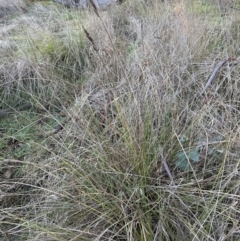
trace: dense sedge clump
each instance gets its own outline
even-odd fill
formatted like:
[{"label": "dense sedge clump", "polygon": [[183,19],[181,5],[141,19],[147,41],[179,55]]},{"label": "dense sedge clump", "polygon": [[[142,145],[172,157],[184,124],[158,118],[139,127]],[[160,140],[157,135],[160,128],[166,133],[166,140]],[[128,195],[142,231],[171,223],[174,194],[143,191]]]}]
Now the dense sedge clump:
[{"label": "dense sedge clump", "polygon": [[[155,0],[147,1],[131,0],[119,5],[110,7],[104,11],[94,7],[84,10],[68,9],[59,4],[42,1],[27,5],[25,13],[5,18],[1,27],[0,93],[1,97],[0,118],[6,109],[8,114],[1,118],[0,146],[2,155],[0,163],[0,215],[3,240],[145,240],[238,240],[240,234],[239,223],[239,118],[239,73],[237,28],[238,18],[237,5],[229,10],[222,1],[178,1],[164,2]],[[22,108],[26,101],[30,105],[29,109]]]}]

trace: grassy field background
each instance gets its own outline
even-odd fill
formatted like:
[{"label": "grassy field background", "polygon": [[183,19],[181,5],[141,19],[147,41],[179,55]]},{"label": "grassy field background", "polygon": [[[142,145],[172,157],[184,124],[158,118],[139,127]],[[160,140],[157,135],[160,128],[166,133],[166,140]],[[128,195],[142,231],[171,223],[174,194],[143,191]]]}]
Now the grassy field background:
[{"label": "grassy field background", "polygon": [[[126,0],[123,4],[111,7],[103,11],[92,8],[85,10],[68,9],[50,1],[36,1],[32,3],[20,1],[0,1],[0,7],[6,5],[13,10],[0,19],[0,115],[0,182],[0,240],[9,241],[37,240],[48,241],[116,240],[129,241],[191,241],[240,241],[240,76],[240,1],[202,0],[161,1],[157,0]],[[204,93],[199,95],[219,62],[226,60],[217,72],[214,80]],[[31,106],[27,109],[20,108],[27,103]],[[2,110],[8,110],[5,115]]]}]

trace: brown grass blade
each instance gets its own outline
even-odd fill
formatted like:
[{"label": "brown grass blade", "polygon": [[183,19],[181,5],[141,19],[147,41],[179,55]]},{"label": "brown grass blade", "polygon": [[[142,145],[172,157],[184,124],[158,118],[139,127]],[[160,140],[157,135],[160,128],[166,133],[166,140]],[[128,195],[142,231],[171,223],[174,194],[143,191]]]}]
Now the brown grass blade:
[{"label": "brown grass blade", "polygon": [[89,0],[89,1],[91,4],[93,8],[96,15],[100,18],[100,15],[99,15],[97,7],[93,0]]},{"label": "brown grass blade", "polygon": [[98,50],[95,44],[93,39],[90,35],[88,31],[83,27],[85,26],[82,26],[82,27],[84,31],[84,32],[89,40],[92,44],[95,51],[98,52]]}]

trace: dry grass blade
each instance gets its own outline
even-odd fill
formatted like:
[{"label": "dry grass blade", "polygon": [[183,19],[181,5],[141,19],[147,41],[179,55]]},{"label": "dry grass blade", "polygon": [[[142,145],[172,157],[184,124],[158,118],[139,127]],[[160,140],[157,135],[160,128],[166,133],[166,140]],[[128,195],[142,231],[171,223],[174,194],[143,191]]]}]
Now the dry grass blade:
[{"label": "dry grass blade", "polygon": [[167,173],[169,178],[170,179],[172,184],[174,184],[174,180],[168,165],[166,161],[166,159],[163,154],[161,150],[161,154],[162,162]]},{"label": "dry grass blade", "polygon": [[82,26],[83,29],[85,34],[89,40],[92,44],[93,47],[96,52],[98,52],[98,50],[95,44],[93,39],[90,35],[88,31],[83,27],[85,26]]},{"label": "dry grass blade", "polygon": [[96,15],[100,18],[100,17],[97,6],[96,5],[93,0],[89,0],[89,1],[91,4],[93,8]]},{"label": "dry grass blade", "polygon": [[231,62],[236,60],[233,58],[228,58],[227,60],[223,60],[218,63],[214,69],[209,79],[203,89],[200,93],[200,97],[201,96],[205,93],[207,89],[212,83],[216,77],[217,74],[221,68],[222,67],[227,63],[231,63]]}]

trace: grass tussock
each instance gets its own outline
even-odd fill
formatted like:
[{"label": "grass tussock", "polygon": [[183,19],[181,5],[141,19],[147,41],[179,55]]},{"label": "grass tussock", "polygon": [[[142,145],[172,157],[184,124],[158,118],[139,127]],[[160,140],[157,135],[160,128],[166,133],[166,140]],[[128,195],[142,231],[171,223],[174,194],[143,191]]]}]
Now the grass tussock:
[{"label": "grass tussock", "polygon": [[[3,154],[0,160],[0,221],[0,237],[4,240],[124,240],[130,241],[169,240],[239,240],[240,236],[239,143],[239,97],[238,14],[233,8],[227,11],[220,1],[211,1],[207,4],[195,1],[191,4],[186,1],[167,3],[159,1],[136,1],[125,1],[122,5],[103,11],[91,9],[82,12],[47,3],[36,3],[30,6],[27,13],[5,20],[1,39],[0,82],[1,107],[16,106],[24,100],[34,104],[30,111],[22,111],[1,120],[0,148]],[[237,59],[222,66],[213,82],[203,95],[199,96],[214,68],[218,62],[229,57]]]}]

